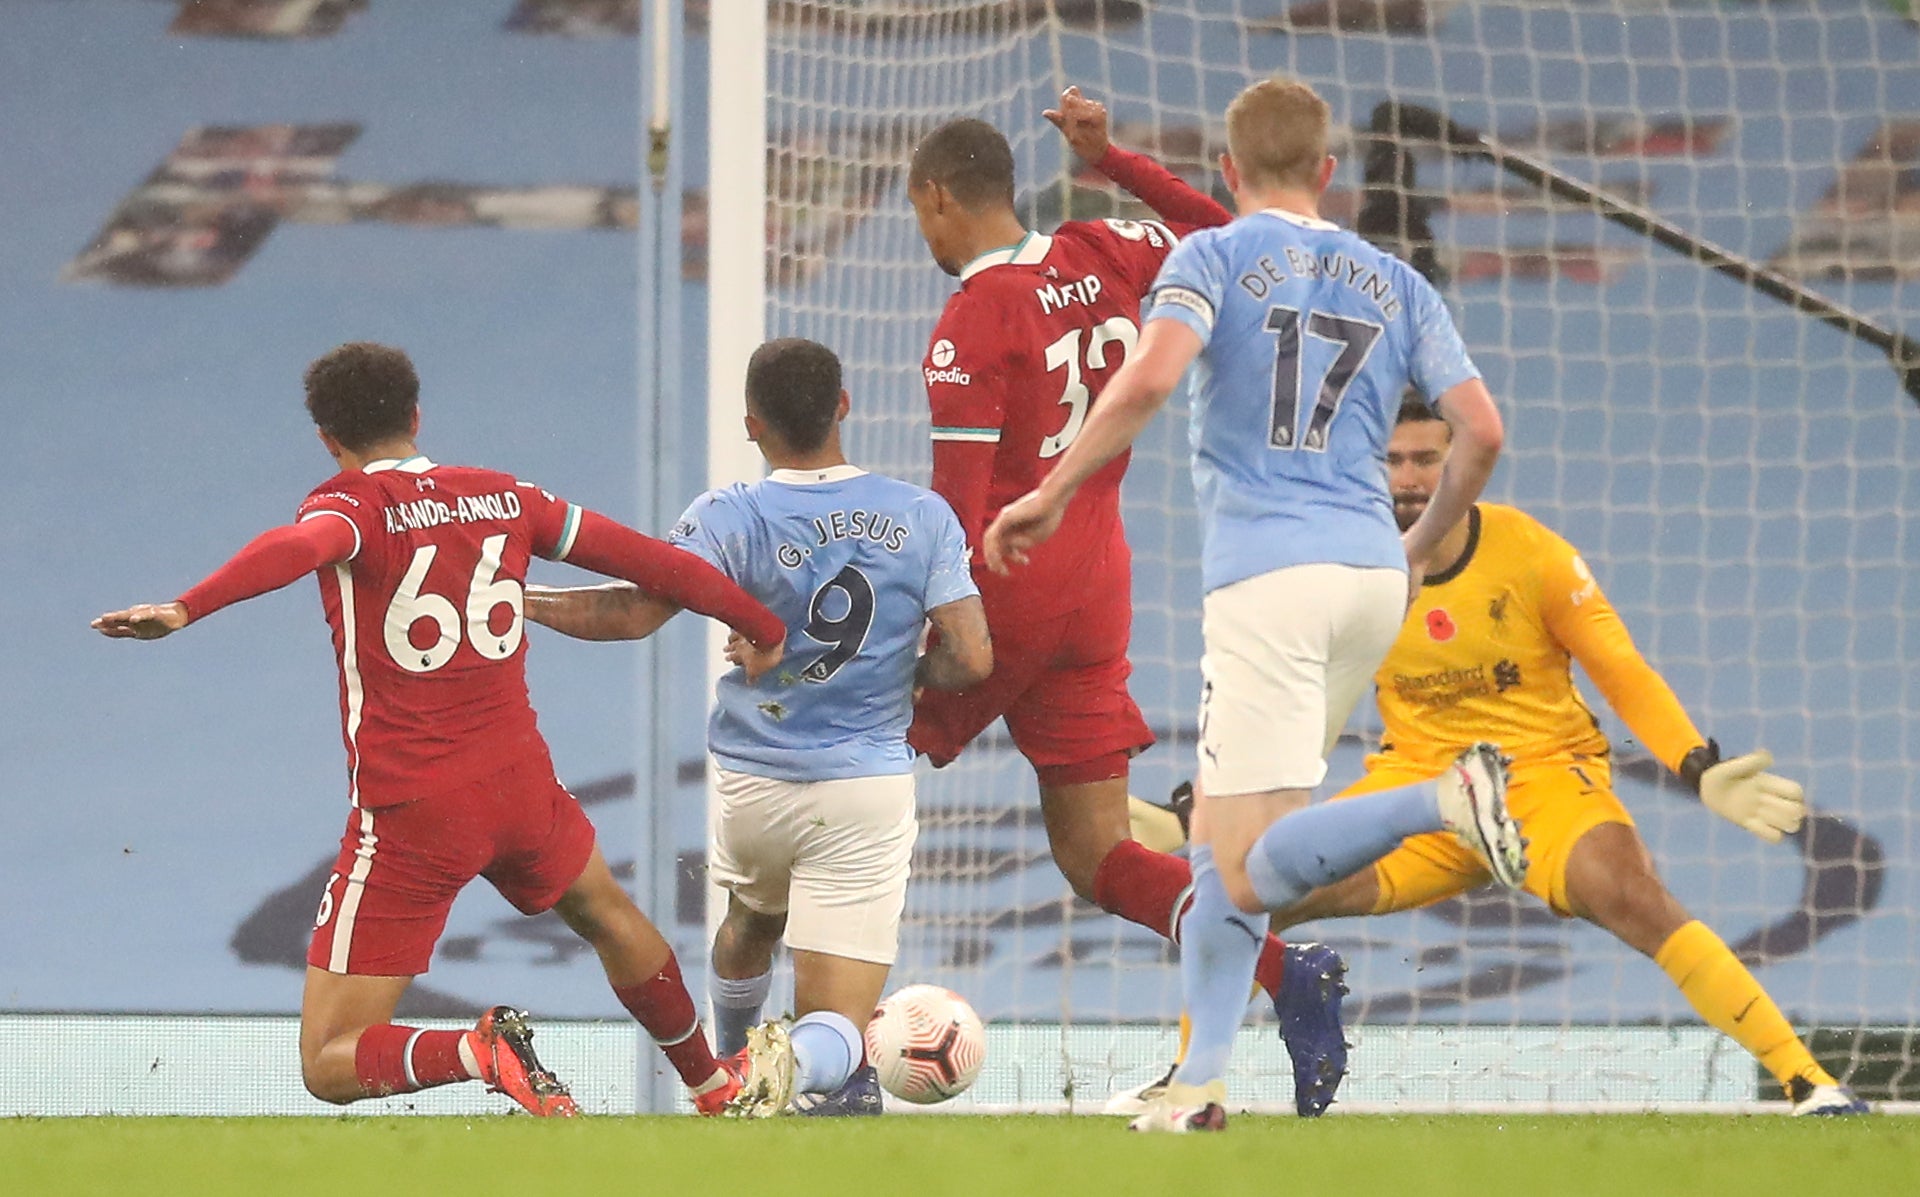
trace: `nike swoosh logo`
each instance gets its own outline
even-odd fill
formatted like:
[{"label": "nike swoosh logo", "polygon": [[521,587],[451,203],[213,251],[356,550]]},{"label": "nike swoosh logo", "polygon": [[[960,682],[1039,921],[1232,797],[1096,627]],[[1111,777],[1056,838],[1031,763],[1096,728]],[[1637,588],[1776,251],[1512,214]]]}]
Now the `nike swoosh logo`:
[{"label": "nike swoosh logo", "polygon": [[1744,1019],[1757,1003],[1759,999],[1757,996],[1750,999],[1748,1003],[1734,1016],[1733,1021],[1737,1024],[1743,1021]]}]

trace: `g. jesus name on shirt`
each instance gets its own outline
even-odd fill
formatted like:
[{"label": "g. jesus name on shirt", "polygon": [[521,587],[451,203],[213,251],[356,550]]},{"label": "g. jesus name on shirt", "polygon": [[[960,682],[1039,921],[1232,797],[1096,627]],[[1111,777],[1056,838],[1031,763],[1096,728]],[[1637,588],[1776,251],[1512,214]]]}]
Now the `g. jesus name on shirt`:
[{"label": "g. jesus name on shirt", "polygon": [[815,548],[846,540],[867,540],[888,552],[897,554],[902,551],[910,536],[910,529],[890,515],[856,508],[848,510],[835,510],[809,520],[816,538],[806,547],[783,542],[777,549],[777,557],[781,565],[789,569],[799,568]]}]

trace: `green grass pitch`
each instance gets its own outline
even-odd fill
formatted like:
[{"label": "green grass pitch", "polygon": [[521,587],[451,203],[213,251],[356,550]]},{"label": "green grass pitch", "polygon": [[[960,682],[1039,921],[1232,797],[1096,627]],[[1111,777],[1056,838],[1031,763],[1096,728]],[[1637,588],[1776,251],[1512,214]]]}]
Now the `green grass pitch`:
[{"label": "green grass pitch", "polygon": [[335,1195],[512,1193],[532,1197],[691,1197],[802,1193],[999,1197],[1151,1194],[1166,1197],[1321,1197],[1473,1197],[1685,1194],[1796,1197],[1920,1193],[1920,1119],[1793,1120],[1776,1116],[1345,1116],[1310,1122],[1274,1117],[1237,1116],[1225,1136],[1130,1136],[1116,1118],[902,1117],[855,1121],[702,1122],[691,1118],[586,1118],[566,1123],[523,1118],[25,1119],[0,1120],[0,1190],[13,1194]]}]

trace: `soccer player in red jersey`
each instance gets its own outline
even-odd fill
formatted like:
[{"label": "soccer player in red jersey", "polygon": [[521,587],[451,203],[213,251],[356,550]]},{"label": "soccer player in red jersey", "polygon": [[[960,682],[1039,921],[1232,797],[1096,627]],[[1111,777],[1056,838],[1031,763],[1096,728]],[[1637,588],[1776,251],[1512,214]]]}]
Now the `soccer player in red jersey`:
[{"label": "soccer player in red jersey", "polygon": [[340,472],[311,491],[291,524],[266,532],[176,600],[103,614],[91,625],[112,638],[158,639],[230,605],[316,573],[338,660],[351,809],[338,860],[323,892],[308,955],[300,1040],[303,1080],[314,1097],[339,1104],[477,1078],[540,1117],[576,1113],[568,1091],[536,1059],[525,1014],[495,1006],[469,1031],[430,1031],[391,1024],[395,1008],[413,977],[426,971],[455,895],[478,875],[529,916],[552,908],[598,954],[617,997],[662,1047],[704,1113],[719,1113],[744,1079],[713,1057],[670,946],[614,879],[579,804],[559,783],[529,700],[524,669],[524,578],[534,553],[627,580],[649,593],[724,621],[745,638],[733,651],[753,677],[779,662],[783,621],[705,562],[500,472],[435,464],[417,452],[418,379],[404,352],[371,343],[350,343],[312,362],[305,375],[306,406]]},{"label": "soccer player in red jersey", "polygon": [[[961,281],[932,334],[923,369],[931,410],[934,489],[954,506],[978,558],[984,530],[1001,508],[1038,486],[1079,432],[1092,405],[1138,339],[1141,302],[1181,234],[1228,223],[1232,214],[1149,158],[1111,145],[1105,107],[1069,88],[1048,114],[1079,157],[1147,203],[1165,221],[1070,220],[1049,235],[1026,229],[1016,211],[1013,157],[1004,136],[985,122],[961,118],[937,128],[915,151],[907,189],[924,239],[937,265]],[[1086,483],[1067,510],[1062,533],[1034,549],[1027,567],[1008,576],[975,567],[995,649],[995,669],[987,681],[966,691],[922,695],[910,735],[912,745],[942,767],[998,717],[1035,770],[1052,856],[1077,896],[1172,939],[1190,898],[1191,871],[1185,860],[1153,851],[1130,838],[1128,760],[1154,741],[1130,693],[1131,569],[1119,495],[1128,457],[1124,453]],[[1345,1047],[1338,1021],[1344,964],[1323,944],[1284,945],[1268,936],[1255,977],[1274,1005],[1294,1063],[1300,1111],[1320,1113],[1344,1071]]]}]

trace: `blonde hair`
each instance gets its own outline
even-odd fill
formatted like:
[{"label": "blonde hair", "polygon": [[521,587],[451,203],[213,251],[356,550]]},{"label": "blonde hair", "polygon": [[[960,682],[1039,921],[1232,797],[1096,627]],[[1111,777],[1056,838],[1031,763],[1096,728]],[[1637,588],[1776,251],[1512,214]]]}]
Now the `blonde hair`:
[{"label": "blonde hair", "polygon": [[1325,101],[1307,83],[1274,77],[1248,86],[1229,105],[1226,115],[1228,149],[1241,176],[1250,184],[1310,188],[1317,182],[1320,167],[1326,156],[1330,111]]}]

